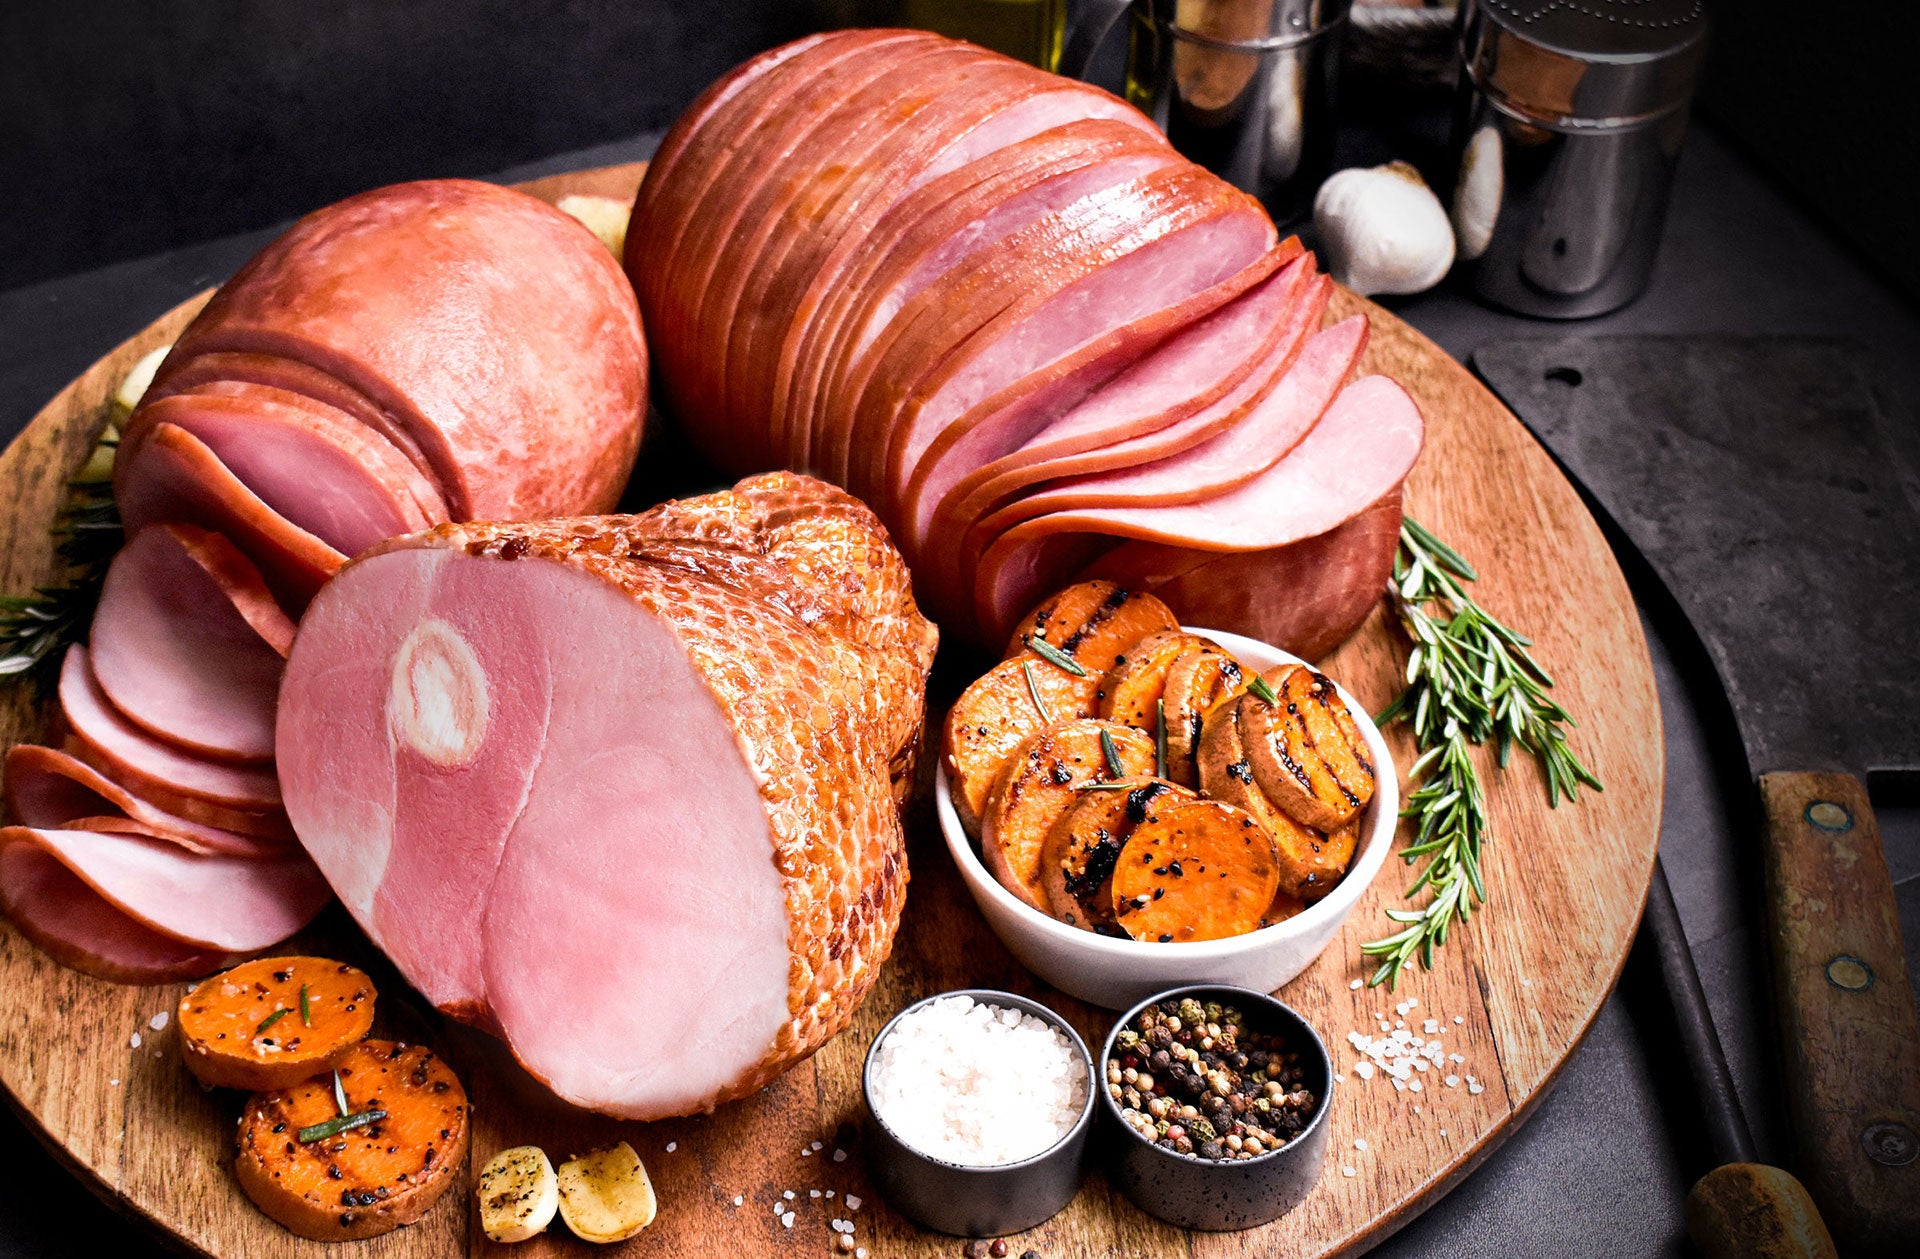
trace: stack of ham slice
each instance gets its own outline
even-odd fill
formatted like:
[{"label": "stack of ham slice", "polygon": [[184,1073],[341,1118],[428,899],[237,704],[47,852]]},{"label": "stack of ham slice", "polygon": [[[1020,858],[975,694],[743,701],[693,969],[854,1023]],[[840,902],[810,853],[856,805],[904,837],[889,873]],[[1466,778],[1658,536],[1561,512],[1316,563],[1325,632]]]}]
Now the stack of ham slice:
[{"label": "stack of ham slice", "polygon": [[[1189,621],[1242,631],[1313,656],[1349,632],[1380,593],[1390,560],[1399,486],[1422,445],[1422,421],[1408,396],[1385,379],[1348,383],[1366,339],[1363,320],[1319,330],[1331,286],[1295,240],[1280,241],[1259,204],[1177,155],[1142,115],[1109,95],[958,42],[914,31],[847,31],[818,36],[765,53],[718,82],[675,124],[647,173],[627,233],[626,261],[655,341],[656,368],[670,406],[711,459],[736,470],[784,466],[832,479],[874,505],[913,566],[920,597],[953,632],[993,644],[1040,595],[1103,562],[1132,570]],[[1284,575],[1296,582],[1288,595],[1249,600],[1191,577],[1199,569],[1242,586]]]},{"label": "stack of ham slice", "polygon": [[822,482],[781,473],[645,513],[524,525],[448,525],[382,545],[348,565],[317,597],[302,623],[282,688],[277,740],[286,805],[302,842],[359,923],[413,985],[443,1010],[496,1031],[533,1074],[572,1103],[641,1120],[695,1112],[754,1090],[842,1030],[888,955],[908,879],[897,800],[911,778],[936,635],[914,606],[907,570],[871,511]]},{"label": "stack of ham slice", "polygon": [[114,490],[131,539],[110,565],[88,645],[70,648],[58,686],[63,748],[15,747],[6,757],[5,792],[14,825],[0,830],[0,909],[54,957],[108,979],[148,982],[199,974],[285,939],[329,900],[329,887],[293,839],[275,770],[276,701],[297,615],[348,557],[396,534],[477,515],[508,520],[604,510],[614,504],[634,459],[646,393],[646,356],[635,299],[616,261],[586,228],[542,202],[511,190],[465,181],[427,181],[374,190],[309,215],[250,262],[187,328],[121,433]]}]

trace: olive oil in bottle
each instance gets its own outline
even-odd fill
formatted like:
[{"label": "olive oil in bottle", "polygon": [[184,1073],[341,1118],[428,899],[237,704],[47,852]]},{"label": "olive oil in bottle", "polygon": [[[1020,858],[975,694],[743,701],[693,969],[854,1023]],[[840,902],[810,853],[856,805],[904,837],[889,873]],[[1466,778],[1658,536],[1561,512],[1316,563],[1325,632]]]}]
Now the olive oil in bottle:
[{"label": "olive oil in bottle", "polygon": [[968,40],[1051,71],[1057,68],[1063,41],[1066,0],[901,0],[902,24]]}]

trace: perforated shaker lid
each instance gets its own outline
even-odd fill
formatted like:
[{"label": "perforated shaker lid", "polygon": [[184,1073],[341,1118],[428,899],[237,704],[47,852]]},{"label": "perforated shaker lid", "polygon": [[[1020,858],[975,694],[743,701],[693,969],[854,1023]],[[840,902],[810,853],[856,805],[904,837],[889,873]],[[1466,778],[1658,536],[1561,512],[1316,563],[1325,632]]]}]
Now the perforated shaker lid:
[{"label": "perforated shaker lid", "polygon": [[1702,0],[1462,0],[1461,54],[1466,70],[1478,88],[1507,110],[1545,126],[1571,130],[1603,130],[1635,126],[1685,106],[1691,96],[1705,50],[1708,22]]}]

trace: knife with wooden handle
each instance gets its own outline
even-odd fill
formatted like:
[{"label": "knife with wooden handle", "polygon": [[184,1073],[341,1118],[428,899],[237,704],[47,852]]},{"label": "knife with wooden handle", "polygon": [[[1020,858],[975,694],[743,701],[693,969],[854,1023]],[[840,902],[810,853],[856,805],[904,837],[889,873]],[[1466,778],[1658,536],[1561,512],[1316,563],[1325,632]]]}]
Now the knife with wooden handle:
[{"label": "knife with wooden handle", "polygon": [[1502,342],[1477,351],[1474,365],[1562,461],[1651,567],[1699,637],[1723,686],[1759,796],[1768,949],[1786,1092],[1801,1177],[1846,1254],[1911,1256],[1920,1252],[1920,1037],[1888,868],[1864,781],[1869,774],[1920,775],[1920,490],[1892,438],[1894,417],[1863,352],[1847,343],[1808,338],[1624,337]]}]

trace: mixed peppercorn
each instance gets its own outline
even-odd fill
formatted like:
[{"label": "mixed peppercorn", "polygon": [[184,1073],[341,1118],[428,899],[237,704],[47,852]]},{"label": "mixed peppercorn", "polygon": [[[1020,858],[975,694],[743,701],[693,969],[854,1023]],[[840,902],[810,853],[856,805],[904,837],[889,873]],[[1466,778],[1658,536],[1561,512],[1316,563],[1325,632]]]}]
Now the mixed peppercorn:
[{"label": "mixed peppercorn", "polygon": [[1114,1054],[1106,1064],[1107,1087],[1125,1122],[1147,1139],[1178,1153],[1216,1160],[1247,1159],[1278,1149],[1306,1128],[1320,1101],[1305,1085],[1305,1071],[1283,1037],[1253,1029],[1238,1008],[1188,997],[1176,1003],[1150,1004],[1116,1036]]}]

